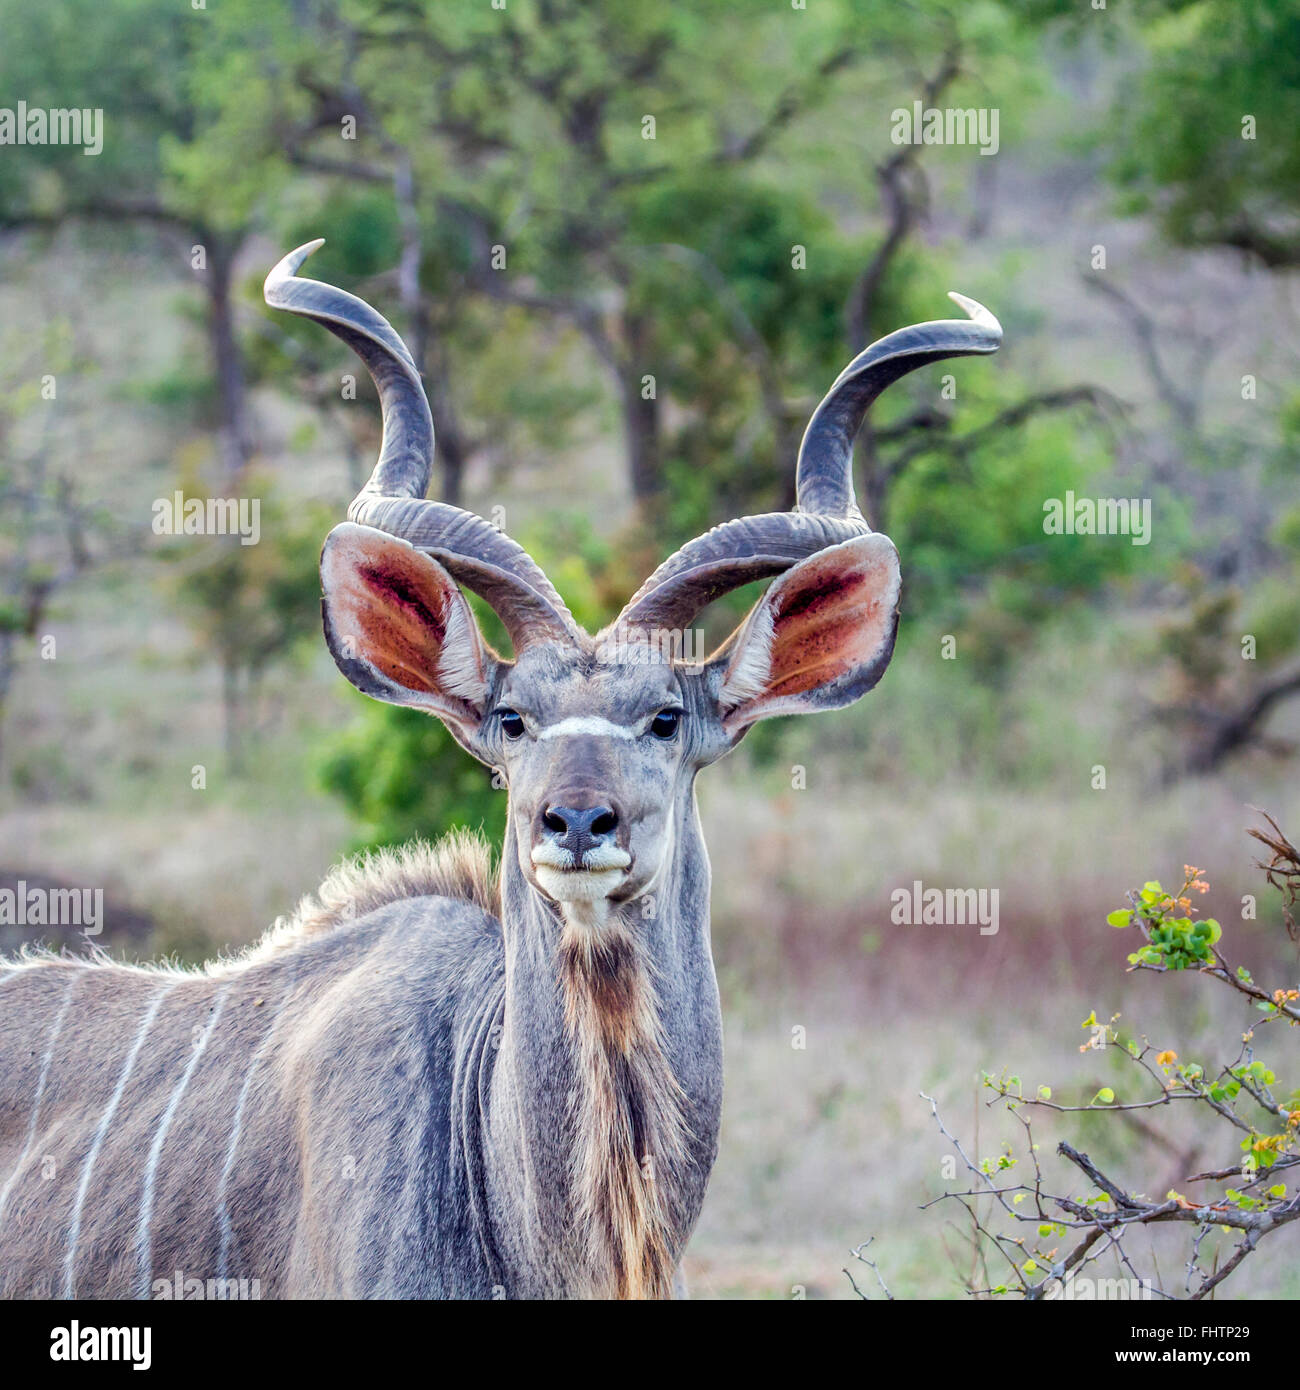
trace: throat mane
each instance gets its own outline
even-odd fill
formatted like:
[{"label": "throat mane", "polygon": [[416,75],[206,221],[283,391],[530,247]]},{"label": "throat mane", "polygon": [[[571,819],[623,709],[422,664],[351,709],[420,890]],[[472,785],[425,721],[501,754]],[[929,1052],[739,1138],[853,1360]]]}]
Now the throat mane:
[{"label": "throat mane", "polygon": [[616,913],[599,917],[567,913],[559,951],[567,1030],[575,1048],[579,1080],[573,1098],[572,1131],[575,1137],[571,1181],[597,1296],[648,1300],[669,1297],[678,1253],[676,1233],[680,1228],[679,1179],[687,1159],[682,1090],[664,1052],[658,1002],[649,961],[635,934]]}]

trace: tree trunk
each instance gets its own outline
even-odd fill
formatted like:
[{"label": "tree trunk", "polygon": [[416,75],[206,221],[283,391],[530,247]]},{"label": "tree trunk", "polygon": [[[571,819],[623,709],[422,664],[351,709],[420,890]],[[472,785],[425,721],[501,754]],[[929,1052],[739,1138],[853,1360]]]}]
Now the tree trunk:
[{"label": "tree trunk", "polygon": [[18,633],[11,629],[0,629],[0,779],[5,774],[5,747],[4,742],[5,722],[8,706],[9,696],[17,665],[17,653]]},{"label": "tree trunk", "polygon": [[233,775],[241,774],[243,765],[243,753],[241,733],[241,708],[238,684],[238,669],[232,661],[227,659],[222,662],[222,692],[224,735],[224,748],[228,771]]},{"label": "tree trunk", "polygon": [[242,357],[236,334],[231,298],[233,263],[238,244],[229,245],[220,238],[209,236],[205,242],[208,258],[206,274],[202,277],[208,300],[208,332],[217,384],[219,417],[218,432],[223,484],[229,487],[238,477],[254,452],[248,410],[247,385]]},{"label": "tree trunk", "polygon": [[644,508],[651,507],[661,497],[663,486],[657,383],[653,389],[643,385],[643,377],[655,375],[648,369],[648,323],[641,314],[629,314],[625,321],[626,359],[619,372],[619,381],[628,465],[633,495],[638,505]]},{"label": "tree trunk", "polygon": [[[461,504],[463,476],[468,449],[458,424],[446,384],[448,375],[445,355],[435,343],[428,306],[420,286],[423,242],[414,174],[409,152],[403,151],[398,155],[394,175],[394,192],[398,212],[402,246],[398,272],[399,298],[408,328],[408,346],[425,385],[435,426],[436,455],[441,471],[439,499],[456,506]],[[431,369],[426,359],[434,357]]]}]

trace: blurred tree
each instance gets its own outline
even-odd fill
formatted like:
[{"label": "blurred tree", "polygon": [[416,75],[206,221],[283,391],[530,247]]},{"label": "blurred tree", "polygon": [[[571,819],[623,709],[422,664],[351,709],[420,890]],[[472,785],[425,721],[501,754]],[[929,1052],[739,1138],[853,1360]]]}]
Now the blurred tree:
[{"label": "blurred tree", "polygon": [[232,188],[208,189],[174,172],[178,151],[196,136],[200,115],[191,94],[190,76],[196,53],[206,41],[207,15],[160,0],[128,0],[108,7],[86,0],[34,8],[14,0],[0,0],[0,90],[22,94],[28,108],[79,108],[102,113],[103,147],[97,152],[75,146],[9,145],[0,168],[0,227],[52,230],[67,225],[148,229],[161,240],[163,270],[176,275],[191,274],[204,293],[204,324],[218,404],[213,419],[225,480],[230,481],[250,459],[254,446],[244,365],[235,322],[233,269],[247,232],[246,210]]},{"label": "blurred tree", "polygon": [[1158,646],[1165,659],[1161,688],[1151,703],[1151,713],[1176,736],[1175,748],[1166,754],[1165,780],[1213,772],[1230,756],[1255,747],[1275,757],[1293,754],[1295,745],[1267,735],[1267,722],[1277,706],[1300,693],[1300,565],[1255,586],[1247,599],[1239,589],[1207,584],[1198,571],[1187,583],[1184,607],[1161,627]]},{"label": "blurred tree", "polygon": [[[1176,323],[1167,323],[1110,274],[1090,277],[1088,287],[1108,301],[1129,333],[1160,417],[1158,425],[1133,435],[1130,442],[1152,476],[1177,491],[1196,544],[1177,574],[1176,614],[1163,621],[1158,641],[1161,680],[1147,707],[1173,738],[1164,758],[1166,778],[1212,771],[1233,754],[1260,745],[1282,751],[1265,730],[1275,708],[1300,693],[1300,612],[1294,598],[1300,579],[1292,501],[1299,439],[1297,397],[1273,390],[1282,408],[1253,403],[1249,423],[1237,417],[1217,428],[1205,419],[1205,385],[1232,329],[1219,304],[1181,306]],[[1105,152],[1124,213],[1151,218],[1174,245],[1241,252],[1247,264],[1281,273],[1300,265],[1300,148],[1292,135],[1300,118],[1300,0],[1264,0],[1244,7],[1229,0],[1142,0],[1097,27],[1094,15],[1065,0],[1029,0],[1030,23],[1061,24],[1104,45],[1122,45],[1131,58],[1120,70],[1104,119],[1080,138]]]},{"label": "blurred tree", "polygon": [[[36,341],[27,343],[25,353],[11,356],[0,393],[0,771],[8,771],[4,756],[4,724],[7,707],[25,650],[35,640],[54,641],[45,629],[57,594],[110,554],[116,542],[109,536],[103,509],[89,501],[73,468],[60,466],[60,458],[77,452],[66,447],[69,434],[85,445],[75,420],[57,416],[53,397],[60,372],[87,369],[73,326],[65,319],[52,319]],[[56,659],[58,650],[47,646],[45,658]]]},{"label": "blurred tree", "polygon": [[[1117,22],[1108,18],[1106,40],[1137,49],[1143,58],[1122,82],[1106,134],[1114,174],[1130,212],[1154,212],[1171,242],[1185,246],[1233,248],[1272,270],[1300,266],[1300,148],[1293,135],[1300,121],[1300,4],[1295,0],[1255,0],[1246,6],[1231,0],[1137,0]],[[1096,18],[1069,0],[1030,0],[1029,13],[1039,20],[1067,16],[1082,28]]]},{"label": "blurred tree", "polygon": [[[927,215],[928,189],[919,162],[952,155],[929,146],[888,144],[892,107],[952,98],[1012,66],[1023,89],[1030,52],[1005,7],[985,2],[956,15],[941,3],[909,6],[905,15],[847,0],[806,12],[742,18],[720,0],[666,12],[541,1],[507,10],[433,9],[410,0],[279,14],[240,0],[212,17],[217,39],[204,50],[195,86],[210,106],[205,132],[183,152],[183,171],[199,185],[282,202],[286,166],[300,173],[294,226],[329,226],[337,201],[367,188],[392,199],[373,219],[369,246],[318,267],[368,275],[393,264],[401,324],[428,382],[439,438],[442,496],[457,501],[466,458],[476,447],[462,420],[473,366],[461,335],[471,295],[572,329],[616,387],[630,489],[650,527],[630,561],[744,506],[789,505],[797,433],[820,392],[869,335],[936,310],[928,292],[922,309],[908,243]],[[879,110],[866,146],[889,149],[859,194],[860,136],[827,119],[832,101]],[[821,208],[830,190],[886,224],[869,251]],[[887,453],[923,430],[941,448],[949,417],[933,409],[905,416],[881,442]],[[867,431],[868,501],[880,504],[902,464],[878,461]],[[1022,415],[1088,401],[1047,392],[1027,400]],[[706,463],[713,495],[682,485]],[[303,172],[329,181],[316,199]]]},{"label": "blurred tree", "polygon": [[165,552],[175,567],[167,578],[179,607],[207,653],[215,656],[221,679],[225,752],[232,773],[243,771],[251,718],[267,668],[291,653],[300,639],[319,630],[319,584],[315,568],[321,539],[334,517],[324,507],[292,505],[277,497],[267,480],[246,479],[247,490],[258,503],[260,535],[254,544],[244,545],[240,534],[179,537],[169,542]]}]

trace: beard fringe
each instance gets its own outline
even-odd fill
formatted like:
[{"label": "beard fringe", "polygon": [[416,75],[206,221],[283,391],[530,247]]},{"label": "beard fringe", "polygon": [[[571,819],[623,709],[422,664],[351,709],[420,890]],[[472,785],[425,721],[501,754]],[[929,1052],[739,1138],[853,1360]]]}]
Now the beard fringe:
[{"label": "beard fringe", "polygon": [[676,1183],[687,1161],[687,1128],[683,1112],[684,1094],[663,1051],[660,1016],[652,969],[636,935],[616,913],[596,925],[565,924],[559,947],[566,1025],[578,1052],[579,1085],[574,1097],[572,1119],[576,1139],[571,1179],[588,1252],[594,1295],[624,1299],[659,1299],[671,1297],[680,1214]]}]

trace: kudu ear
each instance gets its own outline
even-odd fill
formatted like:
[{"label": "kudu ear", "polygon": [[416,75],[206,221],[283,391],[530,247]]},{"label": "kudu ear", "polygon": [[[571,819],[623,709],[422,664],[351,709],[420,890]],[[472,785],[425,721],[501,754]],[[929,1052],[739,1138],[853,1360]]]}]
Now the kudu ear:
[{"label": "kudu ear", "polygon": [[718,697],[725,729],[737,736],[757,720],[772,716],[835,709],[852,703],[878,683],[892,655],[897,625],[901,582],[897,552],[887,536],[871,533],[828,547],[791,568],[775,581],[722,649],[716,661],[725,663]]},{"label": "kudu ear", "polygon": [[385,702],[421,708],[442,718],[463,741],[482,719],[489,690],[490,659],[472,613],[454,580],[440,564],[407,542],[370,527],[347,523],[336,526],[326,539],[321,555],[322,607],[327,644],[341,672],[362,692]]}]

